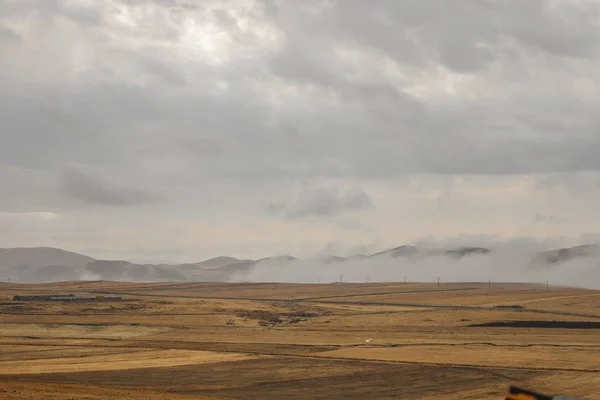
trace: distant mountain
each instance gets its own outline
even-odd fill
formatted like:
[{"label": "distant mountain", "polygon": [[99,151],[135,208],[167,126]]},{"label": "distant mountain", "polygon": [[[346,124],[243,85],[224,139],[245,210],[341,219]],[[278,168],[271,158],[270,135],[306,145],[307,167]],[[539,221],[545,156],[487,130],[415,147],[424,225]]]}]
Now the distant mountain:
[{"label": "distant mountain", "polygon": [[414,246],[403,245],[392,249],[382,251],[374,254],[369,257],[380,257],[384,256],[396,258],[400,257],[413,256],[419,252],[418,248]]},{"label": "distant mountain", "polygon": [[356,254],[345,258],[346,261],[354,261],[352,262],[364,260],[368,258],[369,258],[369,256],[364,254]]},{"label": "distant mountain", "polygon": [[327,264],[336,264],[343,263],[349,260],[349,258],[346,258],[337,256],[329,255],[331,256],[326,256],[318,258],[318,260]]},{"label": "distant mountain", "polygon": [[260,261],[248,260],[241,260],[243,261],[238,261],[225,266],[220,268],[220,270],[225,270],[233,272],[236,272],[245,270],[249,269],[257,264]]},{"label": "distant mountain", "polygon": [[395,248],[376,253],[368,257],[390,257],[394,258],[405,257],[418,257],[420,258],[446,255],[455,258],[460,258],[471,255],[485,255],[491,253],[491,249],[479,247],[461,247],[452,249],[432,248],[421,248],[414,246],[403,245]]},{"label": "distant mountain", "polygon": [[256,262],[264,263],[277,264],[282,264],[291,263],[297,261],[298,259],[292,256],[286,255],[282,256],[268,257],[257,260]]},{"label": "distant mountain", "polygon": [[83,280],[110,280],[133,281],[185,281],[189,279],[175,269],[168,268],[164,266],[147,264],[145,265],[132,263],[128,261],[115,261],[97,260],[88,256],[55,248],[39,247],[35,248],[0,248],[0,281],[31,282],[41,282]]},{"label": "distant mountain", "polygon": [[81,275],[83,279],[120,281],[185,281],[189,279],[181,272],[175,269],[153,264],[135,264],[128,261],[118,260],[95,260],[77,271]]},{"label": "distant mountain", "polygon": [[51,265],[59,265],[69,267],[73,267],[82,266],[95,260],[95,259],[84,255],[55,248],[43,247],[35,247],[31,248],[0,248],[0,267],[8,268],[20,266],[41,267]]},{"label": "distant mountain", "polygon": [[204,261],[195,264],[201,267],[210,269],[215,268],[220,268],[232,264],[239,262],[246,261],[250,260],[240,260],[236,258],[224,256],[220,256]]},{"label": "distant mountain", "polygon": [[563,248],[545,251],[538,253],[533,259],[531,264],[540,265],[551,265],[563,263],[575,259],[596,256],[600,255],[600,245],[596,244],[588,244],[569,248]]},{"label": "distant mountain", "polygon": [[31,282],[42,282],[65,281],[80,280],[80,275],[76,273],[77,267],[64,266],[60,265],[47,265],[49,266],[35,267],[16,267],[12,275],[17,278],[18,281]]},{"label": "distant mountain", "polygon": [[454,249],[446,250],[445,253],[450,256],[457,258],[461,258],[470,255],[486,255],[492,252],[492,250],[488,248],[476,247],[462,247]]},{"label": "distant mountain", "polygon": [[[430,257],[447,257],[452,260],[472,256],[486,257],[492,253],[492,249],[481,247],[435,248],[424,248],[407,245],[403,245],[369,255],[360,254],[347,257],[333,256],[323,256],[303,261],[289,255],[263,258],[256,260],[244,259],[222,256],[195,263],[167,265],[168,264],[135,263],[123,260],[99,260],[80,254],[53,248],[42,247],[36,248],[0,248],[0,281],[29,282],[40,282],[82,280],[138,281],[143,282],[166,281],[195,281],[220,282],[247,277],[258,266],[276,269],[283,268],[301,268],[309,263],[327,264],[331,268],[345,268],[344,263],[364,263],[365,268],[369,268],[369,263],[388,258],[417,260]],[[600,245],[588,244],[569,248],[564,248],[532,253],[530,267],[548,267],[579,258],[600,256]]]},{"label": "distant mountain", "polygon": [[[227,281],[233,274],[248,271],[258,262],[253,260],[240,260],[229,257],[218,257],[219,261],[206,260],[210,263],[202,262],[193,264],[171,265],[167,267],[172,270],[182,274],[190,281],[220,282]],[[223,262],[226,258],[233,261],[231,263],[227,264]]]}]

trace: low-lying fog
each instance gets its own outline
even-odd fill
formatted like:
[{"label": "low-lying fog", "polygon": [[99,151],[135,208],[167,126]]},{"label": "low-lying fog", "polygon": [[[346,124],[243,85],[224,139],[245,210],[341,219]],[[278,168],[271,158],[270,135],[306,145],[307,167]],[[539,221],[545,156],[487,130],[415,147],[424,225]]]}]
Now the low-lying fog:
[{"label": "low-lying fog", "polygon": [[362,259],[347,260],[342,262],[327,262],[318,259],[301,260],[285,263],[274,262],[269,260],[259,262],[249,270],[236,273],[230,281],[310,283],[322,283],[339,281],[341,274],[344,282],[383,282],[392,281],[401,282],[405,279],[409,281],[436,282],[439,276],[441,282],[459,282],[472,281],[485,282],[489,280],[497,282],[530,282],[543,283],[547,281],[552,285],[564,285],[591,288],[600,288],[600,256],[595,254],[582,258],[576,258],[553,264],[532,262],[536,255],[530,252],[505,249],[482,255],[472,255],[457,259],[443,255],[431,256],[400,257],[394,258],[385,256]]}]

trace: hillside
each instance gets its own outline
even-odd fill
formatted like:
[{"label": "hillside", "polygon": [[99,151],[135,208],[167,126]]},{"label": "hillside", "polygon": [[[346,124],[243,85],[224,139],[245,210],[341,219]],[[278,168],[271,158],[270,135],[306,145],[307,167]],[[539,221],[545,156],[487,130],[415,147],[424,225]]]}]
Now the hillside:
[{"label": "hillside", "polygon": [[252,260],[240,260],[236,258],[224,256],[221,256],[213,258],[197,263],[196,266],[208,269],[219,268],[223,267],[240,262],[249,261]]},{"label": "hillside", "polygon": [[548,265],[559,264],[576,259],[596,256],[600,256],[600,245],[594,244],[588,244],[569,248],[563,248],[545,251],[539,253],[533,258],[532,263],[540,265]]},{"label": "hillside", "polygon": [[41,267],[51,265],[59,265],[67,267],[77,267],[85,265],[95,260],[94,258],[84,255],[56,248],[42,247],[35,247],[33,248],[0,248],[0,267],[7,268],[22,266],[37,267]]},{"label": "hillside", "polygon": [[[209,282],[270,280],[281,276],[284,281],[317,280],[334,281],[343,273],[351,280],[371,272],[384,279],[402,279],[402,274],[392,278],[387,268],[401,269],[410,268],[420,262],[447,263],[461,263],[465,260],[473,260],[476,264],[495,256],[494,249],[479,247],[437,248],[423,248],[415,246],[404,245],[369,255],[361,254],[347,257],[333,256],[322,256],[311,259],[298,259],[288,255],[262,258],[255,260],[222,256],[199,262],[173,265],[144,263],[140,264],[124,260],[97,260],[88,256],[54,248],[18,248],[0,249],[0,281],[27,282],[44,282],[78,280],[101,280],[151,282],[174,281],[202,281]],[[600,255],[600,246],[592,244],[533,253],[518,261],[523,270],[555,267],[568,262]]]}]

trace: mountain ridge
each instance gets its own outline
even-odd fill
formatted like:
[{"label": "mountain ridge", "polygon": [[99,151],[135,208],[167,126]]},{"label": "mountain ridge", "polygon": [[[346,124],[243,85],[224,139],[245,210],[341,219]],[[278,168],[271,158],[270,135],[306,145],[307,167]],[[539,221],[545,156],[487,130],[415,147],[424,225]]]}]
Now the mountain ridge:
[{"label": "mountain ridge", "polygon": [[[409,245],[402,245],[368,255],[360,254],[343,257],[331,255],[302,259],[287,255],[261,258],[256,260],[222,256],[194,263],[166,264],[136,263],[124,260],[108,260],[96,259],[83,254],[50,247],[28,247],[0,248],[0,280],[11,280],[21,282],[66,280],[181,281],[225,281],[238,274],[250,271],[258,265],[268,268],[281,268],[290,267],[299,262],[318,263],[325,265],[342,265],[382,259],[422,259],[432,257],[447,257],[455,260],[473,256],[485,256],[495,252],[492,248],[469,246],[450,248],[428,248]],[[535,252],[532,256],[530,263],[532,267],[548,266],[552,267],[573,259],[600,255],[600,244],[585,244],[583,245]]]},{"label": "mountain ridge", "polygon": [[56,264],[67,266],[75,266],[84,265],[95,260],[94,258],[78,253],[52,247],[15,247],[11,248],[0,248],[0,267],[15,265],[25,264],[39,267]]}]

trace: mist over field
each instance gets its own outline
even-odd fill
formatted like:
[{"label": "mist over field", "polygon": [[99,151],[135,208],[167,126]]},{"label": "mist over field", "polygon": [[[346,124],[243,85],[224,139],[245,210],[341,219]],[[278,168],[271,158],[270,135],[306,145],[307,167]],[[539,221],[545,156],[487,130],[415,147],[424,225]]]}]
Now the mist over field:
[{"label": "mist over field", "polygon": [[0,249],[0,280],[18,283],[50,282],[80,280],[85,281],[172,282],[272,282],[297,283],[368,282],[435,282],[440,278],[440,283],[453,282],[526,282],[594,288],[600,288],[600,247],[594,244],[547,250],[540,250],[533,245],[527,246],[522,243],[514,243],[493,248],[483,247],[430,247],[402,246],[367,255],[360,254],[343,257],[328,255],[299,258],[291,256],[268,257],[255,260],[221,256],[198,262],[177,264],[147,263],[140,264],[124,260],[104,260],[53,248],[22,248]]},{"label": "mist over field", "polygon": [[393,258],[384,256],[365,259],[348,260],[341,262],[325,262],[319,259],[301,260],[278,264],[267,261],[260,262],[251,269],[237,274],[230,281],[309,283],[319,283],[340,282],[340,273],[344,282],[386,282],[403,282],[405,276],[407,281],[420,282],[436,282],[439,276],[441,283],[451,282],[527,282],[545,284],[547,280],[550,285],[564,285],[595,289],[600,288],[600,256],[595,254],[588,257],[568,260],[556,265],[537,265],[532,261],[537,254],[530,252],[505,249],[484,255],[473,255],[457,259],[441,255],[425,257]]},{"label": "mist over field", "polygon": [[272,282],[295,283],[373,282],[437,282],[438,277],[441,282],[528,282],[544,284],[574,286],[588,288],[600,288],[600,245],[591,244],[545,250],[542,244],[517,242],[488,247],[470,246],[448,247],[429,247],[404,245],[371,254],[358,254],[347,256],[322,255],[302,258],[297,258],[289,255],[255,259],[241,259],[225,256],[221,256],[198,262],[177,264],[149,263],[136,263],[125,260],[103,260],[54,248],[24,248],[0,249],[0,281],[22,282],[49,282],[79,280],[85,281],[172,282]]}]

